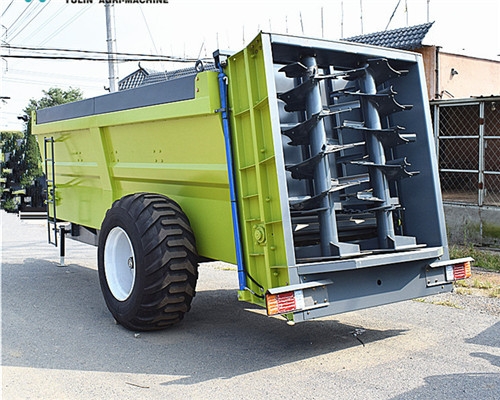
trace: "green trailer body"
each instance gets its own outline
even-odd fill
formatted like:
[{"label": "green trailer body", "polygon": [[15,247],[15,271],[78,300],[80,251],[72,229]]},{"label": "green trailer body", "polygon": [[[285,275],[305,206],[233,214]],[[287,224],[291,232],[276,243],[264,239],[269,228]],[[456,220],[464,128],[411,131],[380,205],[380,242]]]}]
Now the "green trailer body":
[{"label": "green trailer body", "polygon": [[195,94],[194,99],[89,116],[34,125],[35,134],[54,138],[54,156],[57,187],[56,194],[57,216],[61,220],[73,222],[82,226],[100,229],[106,212],[113,201],[131,193],[140,192],[165,193],[180,203],[192,221],[195,230],[203,233],[202,237],[197,235],[198,251],[206,257],[235,262],[231,223],[231,213],[228,202],[229,189],[220,116],[214,112],[220,105],[216,72],[205,72],[196,77]]},{"label": "green trailer body", "polygon": [[[59,221],[72,222],[72,235],[78,239],[80,228],[97,236],[101,285],[109,308],[117,320],[132,329],[159,329],[179,320],[189,308],[197,278],[195,256],[238,264],[239,299],[267,307],[268,315],[281,315],[295,322],[452,290],[452,281],[470,274],[470,259],[449,260],[436,157],[421,57],[417,54],[357,44],[261,33],[243,50],[235,54],[214,53],[216,69],[195,72],[159,83],[43,110],[33,117],[33,129],[44,152],[49,195],[49,216],[55,230]],[[152,229],[159,238],[155,256],[139,237],[150,238]],[[124,292],[112,287],[125,272]],[[160,281],[157,293],[147,297],[155,279]],[[181,282],[182,297],[176,296],[175,282]],[[155,300],[154,312],[148,312],[152,296]],[[148,271],[163,271],[156,277]],[[156,267],[157,259],[167,260]],[[136,217],[135,227],[128,227]]]}]

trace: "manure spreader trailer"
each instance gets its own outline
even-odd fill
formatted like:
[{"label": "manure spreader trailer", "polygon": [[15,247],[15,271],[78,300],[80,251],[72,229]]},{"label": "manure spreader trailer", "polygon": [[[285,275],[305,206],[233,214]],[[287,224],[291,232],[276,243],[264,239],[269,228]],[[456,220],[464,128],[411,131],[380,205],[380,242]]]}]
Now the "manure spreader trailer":
[{"label": "manure spreader trailer", "polygon": [[198,262],[215,259],[238,265],[238,299],[265,307],[268,315],[282,315],[291,323],[453,290],[452,282],[470,275],[470,258],[450,261],[422,58],[419,54],[352,43],[261,33],[242,51],[232,54],[215,51],[213,65],[196,64],[196,68],[168,75],[164,81],[37,111],[32,122],[44,159],[48,188],[49,242],[63,246],[65,235],[97,246],[99,281],[108,309],[119,323],[132,330],[158,330],[180,321],[191,306],[198,276]]}]

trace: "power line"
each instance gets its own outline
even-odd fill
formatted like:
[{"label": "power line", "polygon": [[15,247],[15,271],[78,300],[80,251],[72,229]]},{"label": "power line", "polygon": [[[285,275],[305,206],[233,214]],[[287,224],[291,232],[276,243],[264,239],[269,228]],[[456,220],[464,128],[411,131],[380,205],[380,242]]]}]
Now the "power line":
[{"label": "power line", "polygon": [[[33,25],[33,20],[38,21],[41,13],[44,11],[51,0],[46,1],[48,2],[31,1],[16,19],[7,29],[9,33],[9,41],[13,40],[26,30],[26,28],[31,28]],[[49,35],[42,42],[42,44],[46,43],[65,29],[92,7],[92,4],[88,4],[84,7],[80,8],[76,14],[72,14]],[[50,16],[44,21],[36,26],[30,36],[34,38],[39,31],[47,27],[54,28],[54,27],[50,22],[68,8],[63,4]],[[30,19],[29,19],[34,13],[35,15]]]},{"label": "power line", "polygon": [[50,17],[46,20],[43,22],[42,29],[46,26],[51,26],[51,24],[49,24],[65,10],[67,10],[67,6],[63,4],[62,4],[56,12]]},{"label": "power line", "polygon": [[[40,2],[30,2],[28,5],[8,28],[9,34],[14,34],[25,29],[28,24],[23,23],[35,13],[35,16],[39,15],[35,12],[42,6],[46,6]],[[9,40],[11,40],[10,38],[9,36]]]},{"label": "power line", "polygon": [[[9,54],[0,55],[5,58],[30,59],[43,59],[66,60],[77,60],[100,61],[104,61],[108,60],[108,52],[99,51],[40,47],[3,45],[1,48],[8,49]],[[116,57],[118,62],[136,61],[179,62],[196,62],[199,58],[180,57],[157,54],[134,53],[118,52],[111,54]],[[13,51],[18,51],[18,54],[12,54]],[[23,53],[30,52],[27,54]]]},{"label": "power line", "polygon": [[39,17],[40,15],[51,1],[52,0],[50,0],[45,3],[38,3],[43,5],[39,12],[35,12],[38,8],[34,8],[31,13],[27,15],[25,19],[29,18],[32,14],[34,14],[32,18],[21,27],[20,27],[18,31],[16,32],[15,28],[13,35],[11,30],[11,34],[9,37],[9,41],[13,40],[27,28],[35,18]]},{"label": "power line", "polygon": [[386,27],[385,30],[387,30],[397,10],[400,4],[401,0],[398,0],[398,1],[392,13],[392,15],[391,15]]},{"label": "power line", "polygon": [[9,4],[2,13],[1,16],[2,17],[4,16],[12,4],[13,4],[14,0],[11,0],[11,2]]},{"label": "power line", "polygon": [[[108,61],[108,58],[86,57],[69,56],[51,55],[16,55],[0,54],[0,57],[4,58],[25,59],[32,59],[55,60],[66,60],[89,61]],[[119,58],[115,60],[118,62],[130,62],[141,61],[160,62],[164,62],[166,61],[191,63],[197,61],[196,59],[187,59],[176,58],[168,56],[165,56],[161,58]]]},{"label": "power line", "polygon": [[[19,15],[16,19],[7,29],[8,30],[12,29],[12,28],[17,22],[24,14],[31,7],[36,3],[34,2],[30,2],[26,7]],[[10,8],[10,5],[9,6]]]},{"label": "power line", "polygon": [[64,84],[59,80],[56,82],[44,80],[45,81],[22,78],[2,78],[6,82],[20,84],[25,84],[41,86],[45,86],[46,87],[49,83],[51,86],[55,85],[60,86],[65,86],[69,85],[72,86],[76,86],[81,89],[95,90],[97,86],[102,86],[102,82],[97,82],[94,84],[88,84],[80,82],[77,80],[70,80],[66,79]]},{"label": "power line", "polygon": [[[76,53],[93,54],[108,55],[109,53],[105,51],[98,51],[75,49],[52,48],[44,47],[15,46],[9,45],[11,46],[0,46],[12,50],[17,50],[40,51],[48,51],[68,53]],[[158,57],[156,58],[164,57],[168,57],[175,58],[170,56],[165,56],[158,54],[132,53],[120,52],[116,52],[111,54],[116,56],[145,57]],[[193,59],[191,60],[195,61],[198,59]]]},{"label": "power line", "polygon": [[38,70],[29,70],[23,69],[15,68],[9,70],[9,74],[2,77],[2,79],[17,79],[14,77],[20,76],[39,77],[43,77],[61,80],[59,79],[75,80],[91,82],[96,83],[102,80],[99,78],[94,78],[86,76],[82,76],[81,74],[66,74],[51,72],[45,72]]},{"label": "power line", "polygon": [[67,10],[67,6],[63,4],[61,4],[60,8],[56,11],[47,19],[32,32],[30,36],[33,37],[41,37],[37,34],[48,26],[52,26],[51,23],[54,19],[58,17],[64,10]]},{"label": "power line", "polygon": [[91,9],[92,4],[87,4],[82,10],[69,19],[55,31],[52,35],[48,36],[45,40],[40,43],[40,45],[43,45],[59,34],[79,18],[86,12]]},{"label": "power line", "polygon": [[[139,10],[140,10],[145,24],[151,41],[153,45],[155,52],[158,52],[155,42],[145,15],[144,13],[141,5],[139,5]],[[162,70],[165,77],[166,77],[166,69],[163,64],[159,64],[161,65],[161,70]]]}]

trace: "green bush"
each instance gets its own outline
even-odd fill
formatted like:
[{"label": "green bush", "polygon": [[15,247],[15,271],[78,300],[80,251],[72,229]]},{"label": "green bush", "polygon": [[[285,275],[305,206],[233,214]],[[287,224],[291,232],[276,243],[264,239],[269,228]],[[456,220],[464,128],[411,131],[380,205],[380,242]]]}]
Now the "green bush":
[{"label": "green bush", "polygon": [[5,211],[10,212],[16,212],[17,210],[17,205],[14,201],[13,199],[9,198],[10,199],[6,199],[5,202],[2,202],[2,207]]},{"label": "green bush", "polygon": [[471,245],[469,246],[463,246],[452,245],[450,248],[450,258],[456,258],[471,257],[475,259],[472,265],[484,268],[489,270],[496,271],[500,272],[500,252],[478,249]]}]

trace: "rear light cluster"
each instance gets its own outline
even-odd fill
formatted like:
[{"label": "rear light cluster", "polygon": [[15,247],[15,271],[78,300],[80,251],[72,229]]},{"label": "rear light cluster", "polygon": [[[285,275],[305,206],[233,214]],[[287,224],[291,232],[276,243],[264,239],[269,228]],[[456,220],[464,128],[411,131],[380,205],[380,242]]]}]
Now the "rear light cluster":
[{"label": "rear light cluster", "polygon": [[274,315],[287,313],[302,309],[305,307],[304,302],[304,296],[302,290],[296,290],[287,292],[275,294],[267,294],[266,299],[267,313],[269,316]]},{"label": "rear light cluster", "polygon": [[462,262],[446,266],[446,281],[452,281],[464,279],[471,277],[471,262],[469,261]]},{"label": "rear light cluster", "polygon": [[450,283],[457,280],[465,279],[471,277],[471,263],[475,260],[469,256],[464,258],[439,261],[429,264],[429,268],[426,270],[427,286],[434,286],[441,285],[445,283]]},{"label": "rear light cluster", "polygon": [[282,314],[296,313],[305,312],[309,313],[316,309],[329,306],[329,300],[328,287],[334,283],[329,279],[325,280],[305,282],[276,288],[270,288],[266,294],[266,302],[267,314],[270,316]]}]

